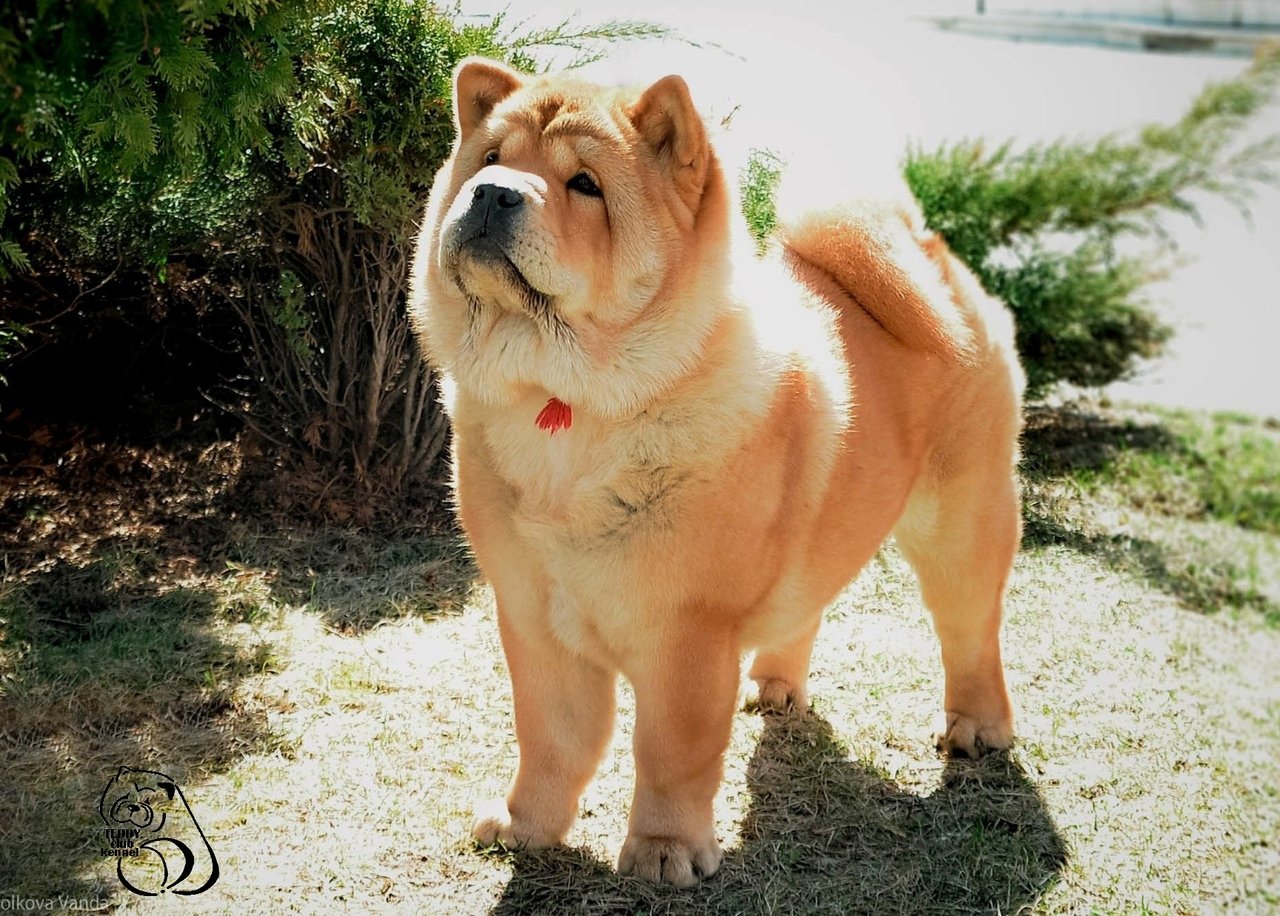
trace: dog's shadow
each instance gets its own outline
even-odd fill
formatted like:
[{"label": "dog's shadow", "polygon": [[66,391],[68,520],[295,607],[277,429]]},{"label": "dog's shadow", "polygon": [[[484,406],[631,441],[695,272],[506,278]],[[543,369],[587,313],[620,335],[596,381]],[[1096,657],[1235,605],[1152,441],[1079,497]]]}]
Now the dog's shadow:
[{"label": "dog's shadow", "polygon": [[805,716],[769,716],[747,772],[751,801],[737,844],[725,836],[729,852],[720,871],[693,891],[659,888],[639,880],[618,877],[608,864],[580,850],[563,849],[515,855],[513,874],[493,914],[609,913],[791,913],[800,914],[1018,912],[1035,903],[1056,880],[1066,860],[1066,848],[1031,780],[1010,754],[994,754],[978,761],[948,761],[939,787],[929,795],[915,795],[869,765],[851,760],[827,721],[813,712]]}]

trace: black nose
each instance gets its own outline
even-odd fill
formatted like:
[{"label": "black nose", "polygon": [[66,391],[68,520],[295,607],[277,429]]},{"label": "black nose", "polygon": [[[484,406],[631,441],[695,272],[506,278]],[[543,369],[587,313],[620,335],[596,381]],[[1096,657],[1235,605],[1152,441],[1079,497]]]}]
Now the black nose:
[{"label": "black nose", "polygon": [[513,189],[493,184],[482,184],[475,187],[473,191],[473,202],[478,203],[485,203],[489,209],[495,206],[501,209],[508,210],[520,207],[524,202],[524,198],[521,193]]}]

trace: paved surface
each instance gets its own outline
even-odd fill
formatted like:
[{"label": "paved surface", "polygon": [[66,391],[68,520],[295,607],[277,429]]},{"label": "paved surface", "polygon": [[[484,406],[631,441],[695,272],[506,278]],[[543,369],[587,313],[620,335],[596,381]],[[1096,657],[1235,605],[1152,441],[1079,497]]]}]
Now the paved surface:
[{"label": "paved surface", "polygon": [[[669,42],[645,42],[623,46],[589,74],[601,80],[642,83],[669,72],[682,73],[713,124],[729,118],[716,143],[730,166],[743,162],[750,148],[771,148],[808,173],[837,175],[873,186],[896,177],[896,165],[909,142],[929,147],[965,136],[1024,142],[1067,136],[1090,137],[1178,117],[1205,82],[1230,78],[1248,61],[1215,55],[1155,53],[977,37],[941,31],[921,17],[973,11],[968,0],[905,0],[896,4],[780,3],[691,4],[663,0],[640,7],[613,0],[582,6],[518,0],[482,0],[463,4],[463,14],[486,14],[507,9],[507,23],[594,22],[612,18],[641,18],[670,25],[701,48]],[[1175,218],[1168,225],[1188,262],[1168,280],[1150,288],[1151,299],[1178,330],[1167,356],[1145,367],[1137,379],[1108,389],[1114,397],[1180,406],[1237,410],[1280,417],[1280,191],[1269,190],[1254,202],[1252,227],[1222,201],[1204,201],[1202,225]],[[1272,108],[1256,126],[1255,135],[1280,131],[1280,109]]]},{"label": "paved surface", "polygon": [[1077,17],[1023,13],[1011,14],[990,13],[930,17],[930,21],[941,28],[972,35],[1010,39],[1091,44],[1134,50],[1190,51],[1251,56],[1261,45],[1275,43],[1280,37],[1280,28],[1176,23],[1095,16]]}]

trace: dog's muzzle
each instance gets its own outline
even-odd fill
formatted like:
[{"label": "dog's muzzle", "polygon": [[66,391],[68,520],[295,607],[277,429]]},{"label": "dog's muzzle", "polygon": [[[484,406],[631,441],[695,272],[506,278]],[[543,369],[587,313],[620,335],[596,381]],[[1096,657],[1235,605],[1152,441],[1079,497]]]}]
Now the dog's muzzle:
[{"label": "dog's muzzle", "polygon": [[520,268],[521,233],[527,230],[526,220],[532,218],[536,202],[545,188],[538,185],[541,178],[496,165],[485,168],[461,188],[446,219],[441,253],[443,266],[452,274],[465,293],[468,285],[464,278],[463,260],[501,278],[516,295],[520,307],[533,315],[545,317],[551,307],[551,297],[534,287]]},{"label": "dog's muzzle", "polygon": [[446,262],[456,262],[464,253],[483,263],[511,260],[512,253],[516,250],[519,236],[531,208],[530,199],[537,191],[531,176],[506,167],[496,165],[486,167],[461,189],[451,209],[445,254]]}]

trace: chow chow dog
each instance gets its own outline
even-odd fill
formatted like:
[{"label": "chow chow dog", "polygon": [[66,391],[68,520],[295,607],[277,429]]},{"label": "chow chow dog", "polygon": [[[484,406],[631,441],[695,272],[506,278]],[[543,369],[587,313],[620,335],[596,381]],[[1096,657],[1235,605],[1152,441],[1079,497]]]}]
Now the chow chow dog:
[{"label": "chow chow dog", "polygon": [[519,764],[507,796],[479,809],[473,832],[480,842],[536,847],[562,842],[611,735],[619,673],[635,690],[635,790],[618,871],[687,886],[716,871],[722,859],[711,812],[736,706],[743,653],[755,651],[749,672],[763,710],[804,709],[810,656],[823,611],[892,532],[917,574],[938,635],[946,680],[938,747],[955,756],[1007,747],[1014,727],[999,643],[1003,593],[1019,541],[1019,490],[1015,471],[1022,385],[1010,317],[925,225],[914,203],[829,199],[781,226],[770,252],[759,258],[685,81],[671,75],[640,91],[601,87],[559,75],[529,77],[474,57],[455,72],[456,143],[434,181],[412,272],[410,313],[425,352],[443,379],[460,520],[496,596],[497,621],[513,685]]}]

